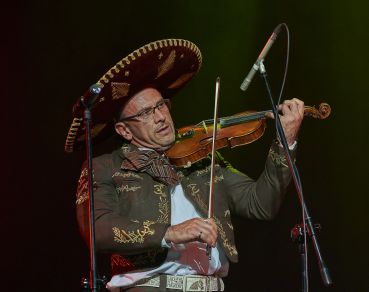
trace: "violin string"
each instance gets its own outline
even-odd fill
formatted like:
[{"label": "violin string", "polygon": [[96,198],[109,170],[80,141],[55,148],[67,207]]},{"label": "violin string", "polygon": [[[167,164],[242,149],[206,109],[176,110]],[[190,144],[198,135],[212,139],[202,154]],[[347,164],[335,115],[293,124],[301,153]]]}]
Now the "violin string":
[{"label": "violin string", "polygon": [[[270,110],[264,110],[266,111],[261,111],[253,113],[242,114],[237,116],[229,116],[223,117],[218,119],[222,127],[224,127],[238,124],[243,122],[247,122],[264,118],[266,113],[268,113],[272,111]],[[208,119],[200,122],[194,125],[191,129],[192,129],[200,127],[204,127],[204,125],[212,125],[213,123],[213,119]],[[307,109],[311,109],[313,107],[309,106],[304,106],[305,110],[305,114],[307,116],[313,116],[312,114],[306,111]]]}]

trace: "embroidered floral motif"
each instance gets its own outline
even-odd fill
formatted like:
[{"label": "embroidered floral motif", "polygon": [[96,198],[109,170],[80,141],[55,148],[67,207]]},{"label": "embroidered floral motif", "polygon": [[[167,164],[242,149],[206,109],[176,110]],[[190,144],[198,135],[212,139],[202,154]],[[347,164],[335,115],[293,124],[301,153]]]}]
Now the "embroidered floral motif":
[{"label": "embroidered floral motif", "polygon": [[123,185],[120,187],[115,188],[117,189],[117,191],[121,192],[125,191],[126,192],[133,192],[139,189],[141,189],[141,186],[135,186]]},{"label": "embroidered floral motif", "polygon": [[274,151],[275,150],[271,148],[269,151],[269,155],[274,163],[279,166],[281,165],[285,167],[289,167],[288,166],[285,156]]},{"label": "embroidered floral motif", "polygon": [[[169,223],[169,204],[165,190],[165,184],[155,184],[154,187],[154,194],[159,195],[159,204],[158,202],[159,214],[157,220],[153,221],[147,221],[143,222],[143,230],[138,229],[135,231],[130,231],[128,232],[122,229],[115,227],[112,228],[114,235],[114,241],[121,243],[143,243],[146,236],[153,235],[155,234],[155,230],[149,226],[158,223]],[[131,219],[132,222],[139,223],[138,219]],[[141,188],[141,186],[138,187]]]},{"label": "embroidered floral motif", "polygon": [[148,266],[157,263],[159,257],[165,256],[165,249],[154,249],[150,250],[143,254],[128,256],[122,256],[118,254],[113,254],[111,257],[111,263],[112,271],[116,271],[117,274],[124,273],[135,268]]},{"label": "embroidered floral motif", "polygon": [[192,78],[192,76],[196,74],[196,72],[191,72],[193,73],[186,73],[180,76],[178,79],[168,86],[168,88],[173,89],[177,88],[179,87]]},{"label": "embroidered floral motif", "polygon": [[[84,168],[81,173],[80,177],[78,181],[78,185],[76,195],[76,204],[79,205],[83,203],[88,200],[89,195],[88,194],[88,169],[86,168]],[[97,182],[93,182],[94,187],[96,183]]]},{"label": "embroidered floral motif", "polygon": [[[218,176],[214,176],[214,183],[217,183],[224,180],[224,176],[222,175]],[[210,182],[207,182],[204,184],[209,185],[210,185]]]},{"label": "embroidered floral motif", "polygon": [[112,98],[113,100],[123,98],[121,97],[126,97],[128,94],[130,89],[130,85],[129,83],[121,82],[112,82],[111,85],[112,94]]},{"label": "embroidered floral motif", "polygon": [[82,194],[77,196],[76,203],[78,205],[79,205],[88,200],[88,194],[89,193],[85,192]]},{"label": "embroidered floral motif", "polygon": [[112,228],[114,233],[114,241],[118,242],[119,243],[143,243],[146,236],[154,235],[155,234],[155,230],[150,227],[152,225],[156,223],[152,221],[146,221],[144,222],[143,223],[143,229],[138,229],[135,231],[128,231],[128,232],[122,229],[115,227]]},{"label": "embroidered floral motif", "polygon": [[169,204],[166,193],[164,191],[165,184],[157,184],[155,185],[154,186],[154,194],[155,194],[159,196],[159,204],[158,202],[159,212],[160,214],[157,220],[157,223],[169,223]]},{"label": "embroidered floral motif", "polygon": [[143,180],[143,177],[137,174],[138,173],[130,172],[125,172],[123,173],[118,171],[116,172],[112,175],[112,178],[116,177],[129,178],[136,178],[142,180]]},{"label": "embroidered floral motif", "polygon": [[215,216],[213,218],[218,228],[218,233],[222,239],[223,245],[229,252],[230,256],[239,254],[238,253],[236,247],[230,243],[226,235],[226,233],[219,219]]},{"label": "embroidered floral motif", "polygon": [[164,189],[165,185],[163,184],[155,184],[154,187],[154,194],[159,195],[160,197],[164,196],[165,197],[166,195],[164,191]]},{"label": "embroidered floral motif", "polygon": [[80,179],[79,177],[78,183],[81,183],[83,179],[84,181],[86,176],[87,178],[88,173],[88,169],[86,168],[85,168],[81,171]]},{"label": "embroidered floral motif", "polygon": [[196,171],[196,175],[198,176],[202,175],[206,173],[209,173],[210,171],[210,166],[207,166],[206,168],[199,170]]},{"label": "embroidered floral motif", "polygon": [[156,77],[156,79],[168,72],[170,70],[171,70],[174,64],[176,55],[176,51],[174,50],[172,50],[169,55],[166,59],[158,68],[158,73]]},{"label": "embroidered floral motif", "polygon": [[193,197],[196,202],[200,207],[204,213],[207,213],[207,206],[203,201],[200,196],[200,191],[197,185],[198,184],[189,184],[188,187],[189,188],[191,193],[190,193],[192,197]]},{"label": "embroidered floral motif", "polygon": [[133,267],[133,265],[130,261],[123,257],[117,254],[113,254],[111,257],[111,265],[113,270],[118,266],[125,268],[129,267]]}]

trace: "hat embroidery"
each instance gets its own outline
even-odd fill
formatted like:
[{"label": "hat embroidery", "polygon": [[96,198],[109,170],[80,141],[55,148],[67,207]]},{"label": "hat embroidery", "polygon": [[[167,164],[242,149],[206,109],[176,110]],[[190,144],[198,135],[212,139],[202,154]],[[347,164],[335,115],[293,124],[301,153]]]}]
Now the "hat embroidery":
[{"label": "hat embroidery", "polygon": [[155,79],[156,79],[163,75],[173,68],[174,63],[176,55],[176,54],[175,50],[172,50],[169,55],[166,59],[158,68],[158,73]]},{"label": "hat embroidery", "polygon": [[113,100],[122,98],[123,97],[127,96],[129,91],[130,85],[129,83],[113,82],[111,83],[112,93],[112,98]]},{"label": "hat embroidery", "polygon": [[190,79],[192,78],[192,76],[197,72],[193,72],[191,73],[187,73],[182,75],[175,81],[170,85],[169,84],[168,88],[173,89],[174,89],[179,87]]}]

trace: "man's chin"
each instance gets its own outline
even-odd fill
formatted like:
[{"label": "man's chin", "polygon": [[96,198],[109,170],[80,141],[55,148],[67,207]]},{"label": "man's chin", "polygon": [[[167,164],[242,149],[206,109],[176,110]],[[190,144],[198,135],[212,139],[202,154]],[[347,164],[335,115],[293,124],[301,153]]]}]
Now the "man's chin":
[{"label": "man's chin", "polygon": [[155,150],[159,152],[163,152],[171,148],[172,146],[175,142],[174,138],[173,140],[168,141],[168,143],[164,143],[157,148]]}]

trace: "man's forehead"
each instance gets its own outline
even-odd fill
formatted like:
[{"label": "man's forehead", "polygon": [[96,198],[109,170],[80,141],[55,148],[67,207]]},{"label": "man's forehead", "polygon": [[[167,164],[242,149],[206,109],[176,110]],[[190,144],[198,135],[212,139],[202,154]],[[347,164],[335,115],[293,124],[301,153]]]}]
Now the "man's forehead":
[{"label": "man's forehead", "polygon": [[123,111],[127,110],[131,110],[135,109],[139,110],[145,108],[150,107],[154,105],[163,98],[161,94],[157,89],[153,88],[146,88],[142,90],[133,95],[123,108]]},{"label": "man's forehead", "polygon": [[162,98],[162,95],[157,89],[153,88],[146,88],[142,90],[133,95],[130,101],[130,102],[141,101],[150,101],[154,99]]}]

